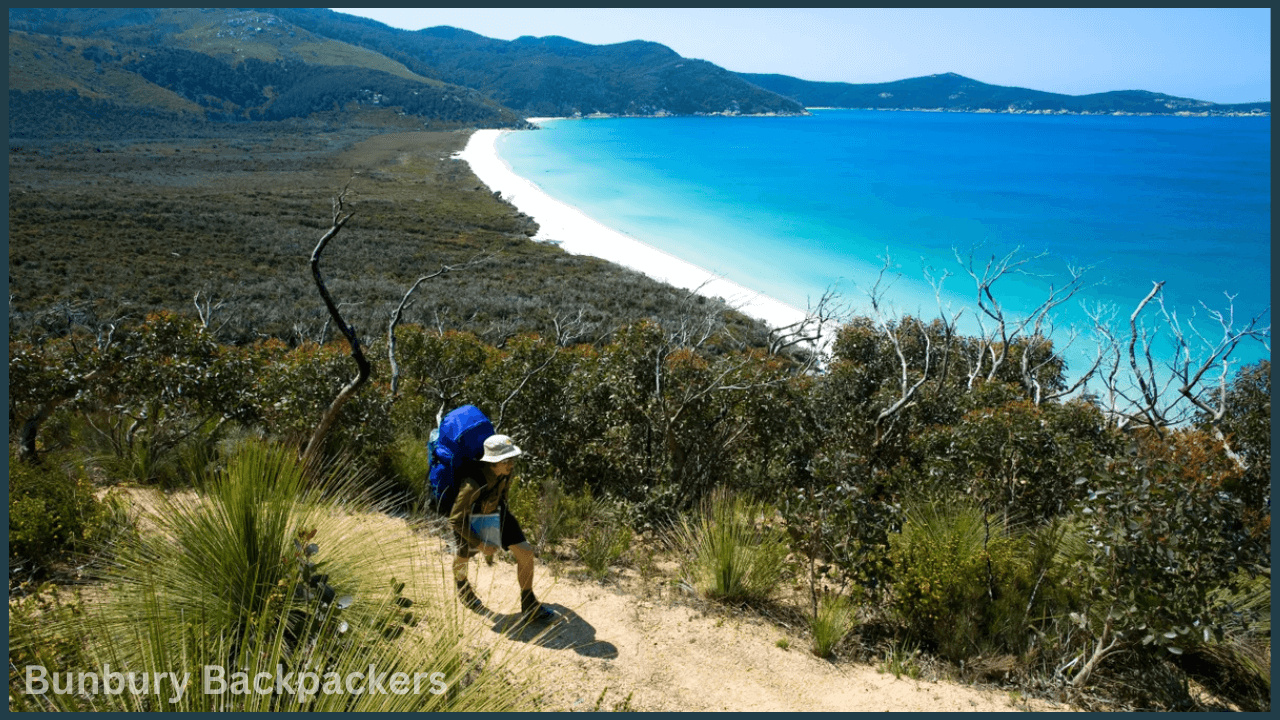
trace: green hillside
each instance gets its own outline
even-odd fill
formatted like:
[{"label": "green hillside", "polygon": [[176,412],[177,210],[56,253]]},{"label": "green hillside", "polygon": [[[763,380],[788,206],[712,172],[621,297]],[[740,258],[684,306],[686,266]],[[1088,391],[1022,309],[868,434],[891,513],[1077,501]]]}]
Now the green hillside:
[{"label": "green hillside", "polygon": [[[352,107],[393,108],[433,129],[455,126],[509,127],[521,124],[520,115],[629,114],[804,114],[800,104],[758,87],[711,63],[684,58],[662,45],[639,41],[599,47],[557,37],[496,40],[449,27],[410,32],[326,10],[276,9],[11,9],[10,90],[32,93],[69,90],[94,99],[199,115],[211,120],[277,120]],[[35,55],[14,56],[15,37],[18,45],[52,46]],[[11,121],[11,130],[25,135],[28,129]]]},{"label": "green hillside", "polygon": [[738,73],[740,77],[758,86],[794,99],[808,107],[866,108],[873,109],[927,109],[1035,113],[1121,113],[1166,114],[1189,113],[1228,114],[1261,114],[1270,112],[1270,102],[1224,105],[1141,90],[1126,90],[1075,96],[984,83],[953,73],[947,73],[883,83],[856,84],[840,82],[816,82],[783,75]]},{"label": "green hillside", "polygon": [[383,110],[381,123],[419,129],[524,126],[518,114],[475,91],[416,75],[397,62],[375,52],[311,34],[269,14],[234,10],[156,10],[15,10],[10,12],[10,138],[34,138],[58,133],[114,136],[137,115],[148,117],[157,132],[161,122],[168,134],[182,135],[203,122],[277,121],[309,118],[319,113],[364,113]]},{"label": "green hillside", "polygon": [[394,29],[377,22],[320,9],[274,9],[279,16],[316,34],[372,49],[405,63],[415,72],[476,89],[506,105],[528,115],[561,116],[597,113],[650,115],[657,114],[803,114],[800,104],[762,89],[709,62],[684,58],[661,44],[639,41],[602,46],[589,45],[560,37],[522,37],[512,41],[498,40],[450,27],[433,27],[414,32]]}]

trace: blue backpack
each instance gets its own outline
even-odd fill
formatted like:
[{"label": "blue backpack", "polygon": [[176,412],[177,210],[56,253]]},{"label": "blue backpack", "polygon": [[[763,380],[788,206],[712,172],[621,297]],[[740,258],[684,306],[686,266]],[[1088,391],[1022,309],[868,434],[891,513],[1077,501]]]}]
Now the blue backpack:
[{"label": "blue backpack", "polygon": [[473,405],[464,405],[445,415],[441,421],[439,428],[432,430],[428,444],[430,460],[429,480],[432,506],[440,512],[448,514],[456,496],[455,485],[455,472],[464,462],[480,460],[484,452],[484,441],[496,433],[492,423],[483,412]]}]

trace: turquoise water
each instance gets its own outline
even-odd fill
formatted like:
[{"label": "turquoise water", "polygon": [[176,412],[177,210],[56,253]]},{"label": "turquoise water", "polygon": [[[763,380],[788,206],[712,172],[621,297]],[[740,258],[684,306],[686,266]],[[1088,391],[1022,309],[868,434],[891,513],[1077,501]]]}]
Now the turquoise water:
[{"label": "turquoise water", "polygon": [[[815,111],[813,117],[613,119],[551,122],[541,131],[505,134],[497,147],[516,172],[606,225],[801,308],[834,283],[851,302],[864,299],[887,252],[901,276],[890,292],[898,311],[936,315],[936,302],[923,274],[950,271],[945,296],[955,309],[972,299],[975,287],[954,253],[984,259],[1022,247],[1019,257],[1046,254],[1025,267],[1034,274],[1008,278],[995,288],[1011,309],[1028,308],[1065,279],[1067,265],[1093,266],[1086,276],[1093,284],[1077,298],[1114,305],[1125,320],[1156,280],[1164,280],[1166,305],[1184,317],[1201,301],[1225,309],[1224,291],[1235,295],[1236,315],[1255,314],[1270,304],[1270,118],[1108,117],[854,111]],[[1086,322],[1075,300],[1059,312],[1060,324]]]}]

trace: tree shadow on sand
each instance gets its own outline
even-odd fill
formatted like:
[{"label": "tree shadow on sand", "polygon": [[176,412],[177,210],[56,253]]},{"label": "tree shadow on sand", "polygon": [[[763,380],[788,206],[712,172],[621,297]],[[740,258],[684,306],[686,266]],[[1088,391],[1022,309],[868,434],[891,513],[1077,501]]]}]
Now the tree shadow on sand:
[{"label": "tree shadow on sand", "polygon": [[547,603],[543,605],[555,611],[560,618],[551,622],[523,622],[520,613],[497,613],[484,608],[476,608],[476,612],[493,621],[492,630],[505,635],[510,639],[552,649],[571,649],[580,655],[593,658],[612,659],[618,657],[618,648],[611,643],[597,639],[595,628],[575,612],[561,605]]}]

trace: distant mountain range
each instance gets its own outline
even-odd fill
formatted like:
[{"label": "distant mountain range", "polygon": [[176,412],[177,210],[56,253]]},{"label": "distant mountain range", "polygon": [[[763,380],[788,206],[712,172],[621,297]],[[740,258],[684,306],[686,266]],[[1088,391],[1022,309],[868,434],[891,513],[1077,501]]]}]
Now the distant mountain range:
[{"label": "distant mountain range", "polygon": [[253,9],[61,9],[15,8],[9,10],[9,137],[132,132],[175,132],[191,124],[261,121],[309,121],[358,116],[372,122],[437,129],[460,127],[523,127],[530,116],[806,114],[805,107],[964,110],[968,111],[1234,114],[1269,113],[1270,102],[1223,106],[1139,90],[1072,96],[990,85],[952,74],[877,84],[819,83],[785,76],[733,73],[706,61],[684,58],[665,46],[643,40],[599,47],[559,37],[496,40],[448,26],[408,31],[324,9],[269,8]]},{"label": "distant mountain range", "polygon": [[954,73],[948,73],[884,83],[862,84],[808,81],[783,75],[738,73],[740,77],[760,87],[794,99],[808,107],[825,107],[912,110],[940,110],[978,112],[1116,114],[1270,114],[1270,101],[1236,104],[1219,104],[1140,90],[1124,90],[1076,96],[986,84]]},{"label": "distant mountain range", "polygon": [[684,58],[662,44],[640,41],[601,46],[591,45],[560,37],[521,37],[511,41],[496,40],[453,27],[436,27],[415,31],[394,29],[370,20],[319,9],[272,9],[272,13],[312,33],[382,53],[421,75],[478,90],[504,105],[529,116],[571,116],[597,113],[627,115],[756,114],[804,114],[802,104],[754,85],[709,62]]}]

